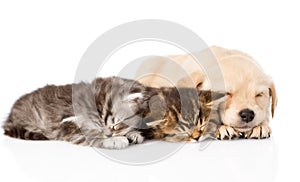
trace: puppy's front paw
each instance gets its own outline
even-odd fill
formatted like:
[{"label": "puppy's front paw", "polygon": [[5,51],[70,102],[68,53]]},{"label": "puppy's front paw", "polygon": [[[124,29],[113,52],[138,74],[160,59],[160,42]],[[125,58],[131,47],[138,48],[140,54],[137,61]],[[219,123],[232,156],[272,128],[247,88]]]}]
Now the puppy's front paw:
[{"label": "puppy's front paw", "polygon": [[111,137],[103,140],[102,146],[101,147],[109,149],[121,149],[126,148],[129,144],[129,142],[127,138],[123,136],[114,136],[116,137]]},{"label": "puppy's front paw", "polygon": [[271,128],[269,126],[262,124],[264,125],[260,125],[253,128],[253,129],[246,133],[245,137],[247,138],[254,139],[260,139],[269,138],[271,133]]},{"label": "puppy's front paw", "polygon": [[232,127],[224,125],[223,125],[219,127],[217,133],[217,139],[224,140],[230,139],[229,140],[233,139],[238,138],[239,135],[238,132],[235,131]]}]

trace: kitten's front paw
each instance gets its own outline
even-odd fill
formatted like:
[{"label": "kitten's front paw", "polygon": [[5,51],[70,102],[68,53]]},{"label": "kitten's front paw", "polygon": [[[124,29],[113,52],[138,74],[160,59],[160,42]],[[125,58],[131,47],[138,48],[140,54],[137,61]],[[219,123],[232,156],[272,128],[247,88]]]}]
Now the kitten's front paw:
[{"label": "kitten's front paw", "polygon": [[269,138],[271,133],[271,128],[268,126],[264,124],[257,126],[253,128],[253,129],[246,133],[245,134],[245,138],[256,139],[260,139]]},{"label": "kitten's front paw", "polygon": [[224,140],[230,139],[228,140],[234,139],[238,137],[238,132],[235,131],[232,127],[224,125],[223,125],[219,127],[217,133],[217,139]]},{"label": "kitten's front paw", "polygon": [[123,136],[113,136],[115,137],[111,137],[103,140],[102,144],[102,148],[113,149],[121,149],[125,148],[129,146],[129,142],[127,138]]},{"label": "kitten's front paw", "polygon": [[144,138],[139,131],[131,131],[133,132],[129,132],[126,136],[130,142],[130,143],[135,144],[139,144],[143,142],[144,140]]}]

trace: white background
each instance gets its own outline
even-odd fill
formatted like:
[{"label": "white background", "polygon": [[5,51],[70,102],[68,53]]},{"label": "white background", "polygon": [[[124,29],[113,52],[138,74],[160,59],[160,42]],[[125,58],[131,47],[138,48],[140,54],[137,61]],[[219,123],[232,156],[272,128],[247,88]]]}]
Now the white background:
[{"label": "white background", "polygon": [[[120,24],[141,19],[162,19],[172,21],[183,25],[195,32],[209,45],[215,45],[242,50],[254,57],[273,78],[276,84],[279,100],[278,106],[271,124],[273,131],[273,136],[270,140],[253,141],[214,142],[204,150],[199,150],[199,144],[187,144],[178,152],[167,159],[157,163],[145,166],[129,166],[114,162],[100,155],[90,148],[77,146],[61,142],[32,142],[17,140],[0,135],[0,177],[1,181],[82,181],[147,181],[151,182],[170,181],[245,181],[299,181],[298,167],[300,162],[299,156],[300,152],[298,137],[300,124],[298,115],[299,93],[299,51],[300,33],[299,20],[300,15],[298,2],[285,0],[277,1],[180,1],[155,0],[147,1],[115,1],[111,0],[107,3],[95,1],[33,1],[0,1],[0,80],[1,86],[0,103],[0,117],[4,122],[14,101],[23,94],[31,91],[46,84],[64,84],[73,82],[76,68],[82,55],[91,43],[104,32]],[[111,71],[111,75],[115,74],[115,69],[111,66]],[[141,53],[141,47],[137,52]],[[134,153],[134,148],[130,150]]]}]

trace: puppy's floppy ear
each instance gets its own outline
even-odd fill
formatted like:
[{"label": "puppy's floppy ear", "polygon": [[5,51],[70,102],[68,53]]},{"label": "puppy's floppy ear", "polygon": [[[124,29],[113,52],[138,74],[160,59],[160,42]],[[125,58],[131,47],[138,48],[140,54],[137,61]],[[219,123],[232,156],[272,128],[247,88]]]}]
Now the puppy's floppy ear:
[{"label": "puppy's floppy ear", "polygon": [[277,100],[277,96],[274,82],[272,80],[272,82],[269,88],[269,93],[272,98],[271,110],[272,116],[273,117],[274,117],[275,107],[276,109],[278,98]]}]

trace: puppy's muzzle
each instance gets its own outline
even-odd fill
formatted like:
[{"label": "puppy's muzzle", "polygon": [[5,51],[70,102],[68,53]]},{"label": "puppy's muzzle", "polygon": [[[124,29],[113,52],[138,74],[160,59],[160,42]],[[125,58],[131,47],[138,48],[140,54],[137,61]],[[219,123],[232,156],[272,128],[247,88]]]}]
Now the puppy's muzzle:
[{"label": "puppy's muzzle", "polygon": [[247,123],[252,121],[254,119],[255,115],[254,111],[253,111],[249,109],[244,109],[240,111],[239,114],[241,118],[242,121]]}]

